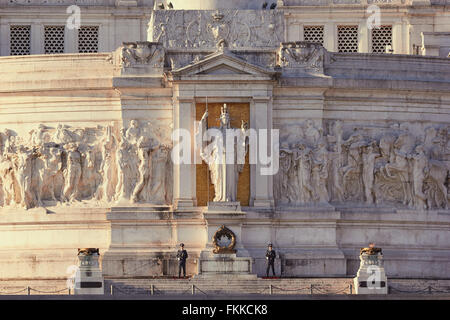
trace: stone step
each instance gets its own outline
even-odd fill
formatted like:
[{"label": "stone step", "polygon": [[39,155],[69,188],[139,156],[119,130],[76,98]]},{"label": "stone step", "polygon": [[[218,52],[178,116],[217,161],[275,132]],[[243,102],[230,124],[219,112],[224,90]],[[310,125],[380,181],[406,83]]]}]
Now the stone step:
[{"label": "stone step", "polygon": [[[314,294],[350,294],[350,284],[354,293],[353,278],[290,278],[246,280],[210,280],[193,278],[191,279],[104,279],[105,294],[110,296],[112,287],[113,295],[150,295],[152,284],[154,294],[162,294],[191,295],[193,284],[195,293],[208,295],[213,294],[221,295],[238,294],[269,294],[271,289],[273,294],[311,294],[311,284]],[[65,279],[50,279],[46,280],[0,280],[0,295],[28,295],[28,287],[30,287],[30,295],[66,295],[70,293]],[[398,294],[410,294],[429,295],[450,294],[450,279],[388,279],[388,284],[391,289],[389,293]]]}]

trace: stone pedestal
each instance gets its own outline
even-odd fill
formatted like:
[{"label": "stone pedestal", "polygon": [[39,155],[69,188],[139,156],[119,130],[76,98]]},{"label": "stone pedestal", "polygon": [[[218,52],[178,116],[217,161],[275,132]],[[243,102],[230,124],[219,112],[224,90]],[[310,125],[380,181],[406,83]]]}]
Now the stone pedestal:
[{"label": "stone pedestal", "polygon": [[198,266],[198,274],[195,278],[209,278],[232,279],[257,279],[257,275],[252,273],[252,269],[253,259],[248,257],[237,257],[236,254],[217,254],[211,253],[208,257],[203,256],[200,260]]},{"label": "stone pedestal", "polygon": [[387,280],[384,269],[383,264],[383,257],[380,249],[380,252],[374,254],[362,253],[360,256],[360,266],[357,275],[354,279],[355,294],[388,294],[387,285]]},{"label": "stone pedestal", "polygon": [[81,253],[78,254],[79,266],[76,274],[74,286],[74,295],[95,294],[104,294],[104,283],[102,273],[99,266],[99,260],[98,248],[96,253],[91,252]]},{"label": "stone pedestal", "polygon": [[242,279],[256,279],[257,275],[252,273],[252,266],[255,260],[250,257],[248,251],[242,247],[241,238],[242,224],[245,217],[245,213],[241,211],[240,202],[209,202],[207,211],[203,213],[205,219],[207,223],[208,241],[205,248],[201,253],[198,265],[198,278]]}]

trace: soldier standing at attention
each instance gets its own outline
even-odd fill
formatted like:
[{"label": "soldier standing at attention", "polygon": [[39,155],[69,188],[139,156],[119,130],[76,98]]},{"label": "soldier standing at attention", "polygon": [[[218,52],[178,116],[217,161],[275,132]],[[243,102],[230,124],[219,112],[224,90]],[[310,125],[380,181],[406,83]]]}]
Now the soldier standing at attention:
[{"label": "soldier standing at attention", "polygon": [[183,277],[186,277],[186,259],[188,258],[188,254],[187,252],[184,248],[184,244],[182,242],[180,245],[180,250],[178,250],[177,255],[177,259],[179,262],[179,279],[181,276],[181,269],[183,269]]},{"label": "soldier standing at attention", "polygon": [[266,252],[267,265],[266,274],[267,278],[269,275],[269,270],[271,266],[272,270],[273,276],[275,276],[274,266],[274,262],[276,257],[276,252],[272,249],[272,245],[270,242],[268,245],[268,249]]}]

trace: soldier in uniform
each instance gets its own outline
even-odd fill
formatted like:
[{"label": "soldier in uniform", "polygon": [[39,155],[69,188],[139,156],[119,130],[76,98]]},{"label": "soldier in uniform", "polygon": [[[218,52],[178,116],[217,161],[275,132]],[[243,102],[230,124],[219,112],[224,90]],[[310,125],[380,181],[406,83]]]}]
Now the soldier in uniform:
[{"label": "soldier in uniform", "polygon": [[273,276],[275,276],[274,266],[274,262],[276,257],[276,253],[275,250],[272,249],[272,245],[270,242],[268,245],[268,249],[266,252],[267,265],[266,274],[267,278],[269,275],[269,270],[271,266],[272,270]]},{"label": "soldier in uniform", "polygon": [[177,255],[177,259],[179,262],[179,279],[181,276],[181,269],[183,269],[183,274],[185,278],[186,276],[186,259],[188,258],[188,254],[186,250],[184,249],[184,245],[182,242],[180,245],[180,250],[178,250]]}]

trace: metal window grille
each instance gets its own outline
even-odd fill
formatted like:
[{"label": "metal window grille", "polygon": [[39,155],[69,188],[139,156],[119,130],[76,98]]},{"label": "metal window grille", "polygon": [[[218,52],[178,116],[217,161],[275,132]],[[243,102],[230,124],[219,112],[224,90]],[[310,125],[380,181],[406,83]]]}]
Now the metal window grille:
[{"label": "metal window grille", "polygon": [[358,52],[358,27],[359,26],[356,25],[352,26],[338,26],[338,52]]},{"label": "metal window grille", "polygon": [[10,26],[10,55],[30,55],[31,47],[31,25],[23,26],[15,26]]},{"label": "metal window grille", "polygon": [[372,52],[375,53],[386,53],[387,48],[388,49],[392,49],[392,26],[380,26],[380,28],[376,28],[372,29]]},{"label": "metal window grille", "polygon": [[44,26],[44,50],[45,54],[51,54],[64,53],[64,32],[65,26]]},{"label": "metal window grille", "polygon": [[323,46],[324,36],[324,26],[304,26],[304,41],[309,42],[319,43]]},{"label": "metal window grille", "polygon": [[98,52],[99,29],[99,27],[97,26],[81,26],[79,30],[78,31],[78,49],[79,53],[94,53]]}]

